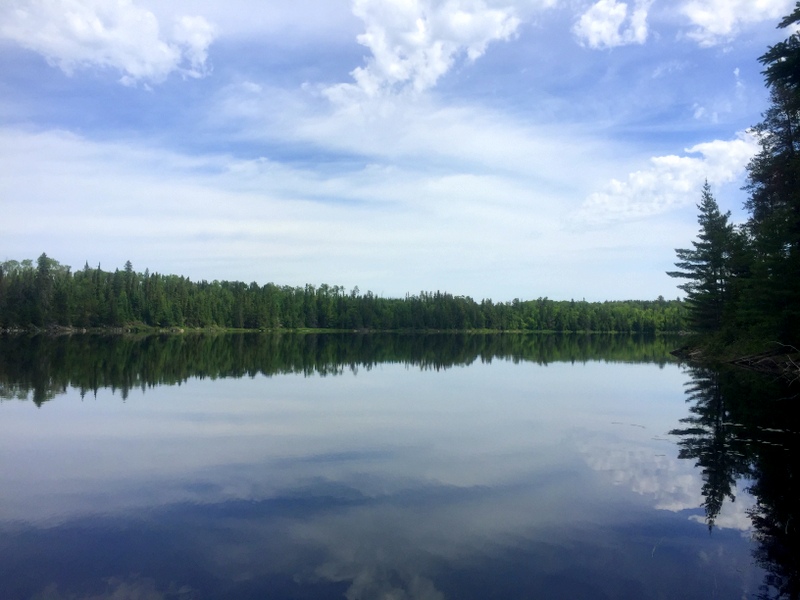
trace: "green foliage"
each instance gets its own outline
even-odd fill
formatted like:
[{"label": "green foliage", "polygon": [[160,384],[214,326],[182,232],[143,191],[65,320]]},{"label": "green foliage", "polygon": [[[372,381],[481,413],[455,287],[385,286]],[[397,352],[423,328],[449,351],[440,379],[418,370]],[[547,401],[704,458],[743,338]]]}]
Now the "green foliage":
[{"label": "green foliage", "polygon": [[722,214],[707,182],[703,187],[701,199],[698,205],[700,230],[697,241],[692,241],[693,249],[676,249],[678,260],[675,266],[682,270],[669,272],[669,276],[689,280],[678,287],[687,293],[688,308],[690,324],[697,331],[716,331],[722,326],[725,303],[729,300],[732,281],[734,276],[733,261],[736,235],[733,226],[729,223],[730,213]]},{"label": "green foliage", "polygon": [[[796,102],[798,98],[797,93],[800,88],[800,28],[785,40],[769,48],[767,52],[759,58],[759,62],[767,67],[763,72],[766,82],[769,88],[782,87],[793,93]],[[800,2],[797,2],[794,10],[779,23],[778,28],[785,29],[793,26],[800,25]]]},{"label": "green foliage", "polygon": [[[771,48],[758,60],[765,66],[764,75],[770,94],[770,105],[763,115],[763,121],[754,127],[761,148],[748,165],[748,181],[744,189],[750,194],[745,206],[750,214],[743,230],[733,229],[728,222],[728,214],[721,214],[706,185],[699,206],[700,235],[693,249],[677,249],[679,270],[668,274],[689,280],[680,287],[686,291],[691,324],[695,331],[712,334],[726,343],[739,343],[744,339],[779,342],[794,345],[800,344],[800,33],[796,32]],[[800,1],[793,12],[781,21],[779,27],[784,28],[800,24]]]},{"label": "green foliage", "polygon": [[224,281],[194,282],[185,277],[134,271],[129,261],[122,271],[109,272],[87,266],[72,274],[70,269],[43,254],[34,268],[31,261],[0,263],[0,328],[93,327],[219,328],[266,329],[428,330],[577,331],[650,333],[683,330],[685,312],[683,302],[663,300],[592,303],[584,301],[556,301],[545,298],[529,301],[495,303],[487,299],[477,302],[471,298],[440,292],[423,292],[400,299],[388,299],[354,289],[347,293],[343,287],[330,285],[295,287]]},{"label": "green foliage", "polygon": [[[762,121],[755,127],[762,148],[748,166],[748,189],[750,197],[746,205],[751,214],[748,224],[753,249],[752,284],[747,291],[746,302],[756,320],[765,324],[767,330],[779,340],[790,343],[800,340],[800,68],[800,33],[793,33],[789,38],[770,48],[759,60],[765,67],[764,73],[771,101]],[[800,1],[794,11],[779,24],[782,29],[800,22]]]}]

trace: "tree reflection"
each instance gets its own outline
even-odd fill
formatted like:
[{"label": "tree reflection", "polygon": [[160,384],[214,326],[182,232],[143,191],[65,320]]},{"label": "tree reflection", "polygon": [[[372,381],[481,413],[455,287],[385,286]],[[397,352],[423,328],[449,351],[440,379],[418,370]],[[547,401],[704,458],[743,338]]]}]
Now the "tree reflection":
[{"label": "tree reflection", "polygon": [[478,361],[489,362],[495,359],[535,363],[604,361],[657,363],[662,366],[672,360],[668,350],[675,346],[664,337],[614,335],[467,334],[461,333],[424,334],[201,334],[136,336],[118,335],[10,336],[0,337],[0,399],[31,399],[38,405],[63,393],[71,386],[79,388],[82,394],[95,393],[101,388],[119,389],[124,399],[132,389],[179,384],[192,377],[207,378],[270,376],[289,373],[326,376],[372,368],[383,363],[398,363],[425,369],[445,369]]},{"label": "tree reflection", "polygon": [[739,447],[742,443],[738,436],[738,427],[733,423],[721,390],[720,373],[710,368],[696,367],[690,370],[691,380],[687,384],[687,402],[691,404],[689,409],[690,415],[680,421],[687,427],[672,430],[670,434],[680,436],[679,447],[679,458],[696,460],[695,465],[702,470],[704,505],[708,527],[712,529],[726,497],[731,501],[735,500],[736,479],[749,477],[749,463],[746,456]]},{"label": "tree reflection", "polygon": [[670,432],[679,436],[679,458],[693,459],[702,471],[704,505],[708,527],[712,529],[726,498],[734,502],[737,480],[747,480],[747,490],[756,498],[755,506],[748,510],[757,544],[753,557],[767,573],[759,594],[760,598],[785,598],[796,599],[800,597],[800,545],[798,541],[798,509],[800,502],[798,436],[800,429],[796,410],[800,392],[797,386],[778,378],[732,368],[693,367],[689,369],[691,379],[686,392],[690,415],[680,421],[687,426]]}]

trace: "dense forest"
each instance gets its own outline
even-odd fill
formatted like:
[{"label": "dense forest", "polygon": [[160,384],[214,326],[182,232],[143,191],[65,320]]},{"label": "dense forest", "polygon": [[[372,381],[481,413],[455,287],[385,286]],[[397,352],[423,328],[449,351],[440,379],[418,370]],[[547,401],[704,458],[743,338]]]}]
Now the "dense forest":
[{"label": "dense forest", "polygon": [[747,221],[737,226],[731,222],[730,212],[722,213],[707,183],[704,188],[698,205],[700,232],[692,248],[677,250],[677,270],[668,274],[688,281],[679,287],[686,291],[690,327],[716,344],[773,342],[784,346],[800,347],[800,29],[800,2],[796,2],[795,10],[778,24],[779,28],[795,30],[788,38],[772,47],[760,58],[771,103],[754,129],[761,149],[748,165],[748,177],[745,189],[750,195],[744,206],[748,213]]},{"label": "dense forest", "polygon": [[282,329],[415,330],[584,331],[649,333],[683,330],[685,317],[684,303],[678,300],[628,301],[593,303],[582,301],[556,301],[545,298],[529,301],[495,302],[437,292],[392,299],[330,285],[296,287],[224,281],[194,282],[183,276],[134,271],[130,262],[112,272],[88,266],[75,272],[43,253],[37,260],[0,262],[0,330],[61,327],[91,328],[112,327],[205,328]]}]

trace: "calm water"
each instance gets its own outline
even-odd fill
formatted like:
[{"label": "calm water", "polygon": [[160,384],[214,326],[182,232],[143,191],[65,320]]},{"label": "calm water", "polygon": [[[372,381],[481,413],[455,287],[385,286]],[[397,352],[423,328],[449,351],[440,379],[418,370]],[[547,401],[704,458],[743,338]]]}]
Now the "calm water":
[{"label": "calm water", "polygon": [[669,359],[674,340],[592,336],[232,336],[0,338],[0,598],[182,598],[484,599],[489,598],[797,598],[797,418],[787,416],[798,390],[751,374],[690,369]]}]

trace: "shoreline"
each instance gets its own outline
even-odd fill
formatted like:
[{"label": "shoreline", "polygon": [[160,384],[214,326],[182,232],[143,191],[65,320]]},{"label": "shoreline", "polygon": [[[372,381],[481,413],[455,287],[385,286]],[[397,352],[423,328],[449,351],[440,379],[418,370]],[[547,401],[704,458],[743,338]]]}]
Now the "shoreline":
[{"label": "shoreline", "polygon": [[729,365],[765,374],[770,374],[782,377],[792,381],[800,380],[800,352],[797,348],[777,342],[772,342],[782,347],[754,353],[740,354],[733,357],[715,353],[709,350],[707,346],[697,345],[686,345],[669,353],[684,362],[710,366]]},{"label": "shoreline", "polygon": [[159,327],[144,325],[124,325],[126,326],[73,327],[61,326],[39,327],[35,326],[0,328],[0,335],[46,335],[50,336],[91,334],[96,335],[165,335],[176,335],[202,333],[217,333],[221,334],[232,333],[309,333],[321,334],[330,333],[357,333],[361,334],[386,333],[420,334],[443,333],[482,334],[544,334],[548,335],[571,334],[594,335],[680,336],[687,335],[684,331],[670,331],[640,332],[580,330],[539,330],[517,329],[492,329],[486,328],[472,329],[351,329],[311,328],[307,327],[295,328],[261,328],[257,329],[245,328],[203,327]]}]

